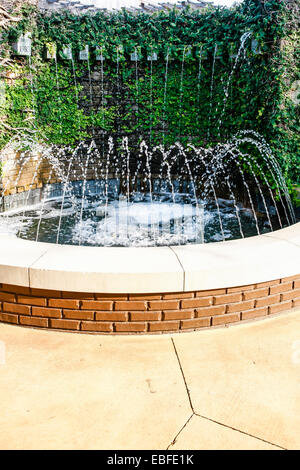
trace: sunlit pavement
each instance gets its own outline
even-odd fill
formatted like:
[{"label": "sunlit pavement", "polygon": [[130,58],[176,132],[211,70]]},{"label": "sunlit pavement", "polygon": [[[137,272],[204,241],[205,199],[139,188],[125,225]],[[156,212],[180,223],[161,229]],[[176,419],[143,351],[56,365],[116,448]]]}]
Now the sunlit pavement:
[{"label": "sunlit pavement", "polygon": [[267,319],[229,327],[184,334],[149,336],[101,336],[37,330],[0,324],[0,449],[252,449],[300,449],[300,308],[290,313]]}]

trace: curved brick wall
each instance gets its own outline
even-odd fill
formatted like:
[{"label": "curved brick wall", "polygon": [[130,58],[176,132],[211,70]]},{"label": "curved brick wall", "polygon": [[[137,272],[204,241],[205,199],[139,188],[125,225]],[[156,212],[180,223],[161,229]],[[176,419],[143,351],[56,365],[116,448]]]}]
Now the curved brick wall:
[{"label": "curved brick wall", "polygon": [[91,294],[33,289],[3,284],[0,285],[0,321],[13,324],[28,326],[88,332],[115,333],[127,333],[168,332],[192,330],[262,317],[284,311],[300,305],[300,275],[297,276],[246,286],[223,289],[166,294],[137,294],[129,295]]}]

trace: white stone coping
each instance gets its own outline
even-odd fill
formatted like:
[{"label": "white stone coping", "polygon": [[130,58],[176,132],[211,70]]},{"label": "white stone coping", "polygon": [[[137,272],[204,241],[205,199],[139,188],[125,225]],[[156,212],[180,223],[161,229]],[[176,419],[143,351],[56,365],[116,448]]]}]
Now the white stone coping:
[{"label": "white stone coping", "polygon": [[89,247],[58,245],[23,240],[11,235],[0,235],[0,283],[16,285],[34,288],[76,292],[117,293],[156,293],[214,289],[252,284],[300,274],[300,222],[290,227],[263,235],[237,240],[204,244],[168,247],[139,248]]}]

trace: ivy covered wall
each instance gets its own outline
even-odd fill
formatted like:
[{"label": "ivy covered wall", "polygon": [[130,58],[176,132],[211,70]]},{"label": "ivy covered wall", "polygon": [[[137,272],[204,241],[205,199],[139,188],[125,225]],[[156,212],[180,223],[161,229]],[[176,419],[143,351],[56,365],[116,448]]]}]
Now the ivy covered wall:
[{"label": "ivy covered wall", "polygon": [[[187,10],[134,15],[124,11],[118,13],[74,16],[69,13],[47,16],[30,6],[23,8],[23,18],[2,34],[2,45],[11,61],[0,70],[6,97],[0,100],[1,130],[0,145],[4,146],[14,136],[24,140],[24,135],[49,144],[75,145],[79,140],[93,138],[105,144],[110,134],[119,139],[127,135],[133,147],[144,138],[148,143],[169,145],[177,141],[184,143],[192,142],[198,146],[211,146],[225,141],[239,130],[251,129],[263,135],[272,148],[290,182],[300,183],[300,142],[299,103],[291,91],[292,86],[300,79],[300,51],[298,3],[276,0],[245,0],[242,4],[232,8],[208,8],[195,12]],[[32,32],[32,57],[28,58],[12,56],[11,44],[17,40],[22,32]],[[79,61],[79,51],[89,46],[89,61]],[[64,45],[71,47],[74,60],[67,60],[62,54]],[[53,54],[55,48],[57,44],[57,60],[46,59],[46,45]],[[251,36],[246,36],[245,49],[240,49],[242,35],[251,31]],[[131,61],[132,52],[140,56],[138,61]],[[105,61],[96,60],[96,54],[105,56]],[[146,60],[151,56],[158,60]]]}]

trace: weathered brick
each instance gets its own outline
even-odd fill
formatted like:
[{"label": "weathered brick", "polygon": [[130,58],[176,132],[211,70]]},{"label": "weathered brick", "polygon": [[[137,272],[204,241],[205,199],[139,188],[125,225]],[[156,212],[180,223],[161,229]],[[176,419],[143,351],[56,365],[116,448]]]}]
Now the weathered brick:
[{"label": "weathered brick", "polygon": [[153,332],[156,331],[175,331],[179,329],[180,323],[179,321],[163,321],[159,322],[150,322],[149,325],[149,331]]},{"label": "weathered brick", "polygon": [[149,304],[149,309],[152,310],[174,310],[179,309],[179,305],[180,303],[179,301],[171,300],[163,300],[161,301],[150,301]]},{"label": "weathered brick", "polygon": [[62,316],[62,311],[61,309],[42,307],[34,307],[33,305],[32,310],[32,315],[35,316],[45,317],[52,318],[61,318]]},{"label": "weathered brick", "polygon": [[280,302],[280,294],[277,294],[263,298],[257,299],[255,302],[255,307],[262,307],[272,305]]},{"label": "weathered brick", "polygon": [[297,298],[300,297],[300,289],[294,289],[294,290],[287,292],[282,293],[281,296],[281,301],[283,301],[292,300]]},{"label": "weathered brick", "polygon": [[226,305],[221,305],[219,306],[213,306],[206,308],[204,308],[196,309],[196,317],[198,318],[203,317],[207,317],[212,316],[225,314],[226,310]]},{"label": "weathered brick", "polygon": [[52,328],[62,329],[75,330],[79,330],[80,328],[80,321],[75,320],[59,319],[51,319],[50,322],[50,324]]},{"label": "weathered brick", "polygon": [[146,332],[147,330],[147,323],[141,322],[133,322],[127,323],[115,323],[115,328],[116,332]]},{"label": "weathered brick", "polygon": [[115,308],[113,309],[120,311],[139,311],[146,310],[147,308],[147,303],[143,301],[116,301],[115,304]]},{"label": "weathered brick", "polygon": [[162,316],[162,312],[158,312],[152,311],[151,312],[147,311],[142,311],[144,312],[130,312],[130,317],[131,321],[160,321]]},{"label": "weathered brick", "polygon": [[192,319],[194,316],[194,310],[170,310],[168,311],[164,311],[163,314],[163,319],[166,320],[173,320],[188,319]]},{"label": "weathered brick", "polygon": [[284,292],[289,291],[293,288],[293,282],[289,282],[285,283],[279,284],[275,286],[271,286],[270,289],[270,295]]},{"label": "weathered brick", "polygon": [[195,329],[199,328],[208,327],[210,326],[211,319],[209,318],[200,318],[196,319],[192,319],[182,320],[180,323],[181,330],[182,329]]},{"label": "weathered brick", "polygon": [[243,299],[246,300],[257,299],[259,298],[268,296],[269,292],[269,287],[265,287],[265,288],[250,290],[252,291],[248,291],[243,294]]},{"label": "weathered brick", "polygon": [[183,309],[186,308],[196,308],[210,306],[213,304],[213,297],[198,297],[198,298],[183,300],[181,302],[181,306]]},{"label": "weathered brick", "polygon": [[49,299],[48,303],[49,307],[64,308],[69,309],[67,308],[74,309],[78,309],[80,305],[80,301],[76,299]]},{"label": "weathered brick", "polygon": [[44,298],[35,297],[23,296],[19,296],[18,294],[17,301],[18,303],[30,305],[39,306],[46,306],[47,304],[47,300]]},{"label": "weathered brick", "polygon": [[29,326],[42,327],[48,327],[48,318],[41,318],[29,316],[20,316],[19,319],[20,324]]},{"label": "weathered brick", "polygon": [[18,324],[19,320],[19,319],[18,315],[14,314],[0,313],[0,321],[7,323],[16,324]]},{"label": "weathered brick", "polygon": [[212,318],[212,325],[214,326],[224,324],[228,324],[234,322],[236,322],[240,320],[240,313],[234,313],[230,314],[221,315],[213,317]]},{"label": "weathered brick", "polygon": [[128,313],[126,312],[119,312],[111,311],[109,312],[96,312],[96,316],[95,317],[97,321],[113,321],[111,322],[117,321],[124,322],[128,321]]},{"label": "weathered brick", "polygon": [[240,302],[242,299],[242,294],[240,293],[234,293],[230,294],[227,294],[218,296],[214,296],[214,304],[216,305],[232,303],[236,302]]},{"label": "weathered brick", "polygon": [[86,310],[88,311],[82,310],[68,310],[64,309],[63,312],[63,317],[67,319],[86,320],[93,320],[94,318],[94,312],[92,311]]},{"label": "weathered brick", "polygon": [[255,309],[243,312],[242,313],[241,318],[242,320],[246,320],[259,317],[268,315],[268,307],[263,307],[261,308],[255,308]]},{"label": "weathered brick", "polygon": [[31,308],[30,306],[22,305],[15,303],[8,303],[4,302],[2,308],[4,312],[14,313],[19,314],[26,315],[30,315],[31,313]]},{"label": "weathered brick", "polygon": [[269,314],[274,314],[283,311],[288,310],[292,308],[292,301],[285,301],[287,302],[282,302],[278,304],[271,305],[269,308]]},{"label": "weathered brick", "polygon": [[107,322],[98,322],[82,321],[81,325],[81,329],[82,331],[101,332],[112,332],[113,330],[113,323]]},{"label": "weathered brick", "polygon": [[226,313],[229,313],[240,312],[252,309],[254,306],[255,301],[253,300],[247,300],[249,301],[240,302],[228,305],[227,306]]}]

